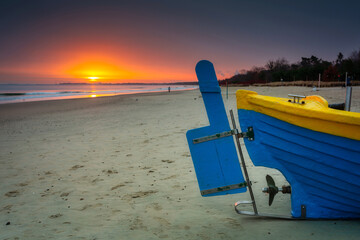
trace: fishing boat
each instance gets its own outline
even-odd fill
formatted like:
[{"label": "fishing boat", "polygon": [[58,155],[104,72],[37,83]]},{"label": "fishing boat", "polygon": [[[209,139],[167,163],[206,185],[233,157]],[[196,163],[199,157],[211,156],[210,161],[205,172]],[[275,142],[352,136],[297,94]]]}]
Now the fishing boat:
[{"label": "fishing boat", "polygon": [[[253,91],[241,90],[236,91],[237,106],[240,129],[237,129],[233,114],[231,111],[232,128],[230,127],[214,68],[211,62],[204,60],[197,63],[196,72],[199,82],[199,86],[205,105],[210,125],[206,127],[189,130],[187,136],[189,146],[202,196],[212,196],[239,193],[249,190],[251,201],[240,201],[235,204],[235,208],[238,213],[252,216],[284,218],[289,219],[339,219],[360,218],[360,113],[332,109],[324,98],[317,96],[311,96],[289,95],[290,98],[280,98],[260,95]],[[262,191],[269,193],[269,206],[273,201],[275,195],[280,192],[291,194],[291,215],[287,216],[260,213],[257,208],[239,140],[243,138],[249,157],[255,166],[261,166],[279,170],[290,185],[278,188],[271,176],[266,175],[267,185]],[[246,204],[252,204],[254,212],[241,209]]]}]

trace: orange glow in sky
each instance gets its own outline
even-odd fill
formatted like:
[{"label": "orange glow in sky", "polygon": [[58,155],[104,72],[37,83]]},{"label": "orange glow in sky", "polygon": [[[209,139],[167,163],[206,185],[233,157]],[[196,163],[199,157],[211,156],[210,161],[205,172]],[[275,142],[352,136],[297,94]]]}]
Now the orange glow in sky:
[{"label": "orange glow in sky", "polygon": [[[161,66],[154,65],[145,61],[133,61],[125,62],[114,54],[112,57],[108,52],[108,56],[96,54],[82,53],[84,54],[79,53],[76,57],[73,57],[74,61],[68,62],[64,59],[65,64],[60,64],[63,66],[57,69],[58,73],[64,74],[69,78],[78,79],[80,82],[84,80],[92,82],[111,82],[115,83],[126,82],[162,82],[185,81],[193,81],[195,77],[191,64],[188,71],[184,72],[182,68],[176,66],[161,64]],[[123,56],[124,58],[128,59],[131,57]],[[130,55],[133,53],[129,53],[126,55]]]},{"label": "orange glow in sky", "polygon": [[[313,1],[311,9],[306,1],[269,4],[267,0],[253,1],[232,1],[224,5],[219,1],[148,1],[144,0],[136,1],[91,0],[87,1],[0,1],[0,83],[96,83],[146,83],[155,82],[162,83],[196,81],[195,66],[198,61],[205,59],[211,61],[214,65],[218,79],[225,79],[255,66],[262,67],[270,60],[285,57],[291,63],[314,54],[322,59],[333,60],[340,51],[346,55],[357,49],[359,44],[358,22],[359,2],[346,4],[337,3],[324,5],[321,1]],[[352,37],[344,38],[347,33],[352,33]],[[320,20],[314,24],[314,15]],[[285,32],[291,32],[284,37]],[[242,9],[242,14],[237,13]]]},{"label": "orange glow in sky", "polygon": [[[49,83],[72,82],[82,83],[91,82],[113,83],[158,82],[173,82],[192,81],[196,79],[193,67],[190,63],[187,71],[185,71],[179,66],[163,63],[159,66],[150,63],[145,61],[129,62],[125,63],[120,58],[116,58],[116,54],[110,57],[99,56],[96,54],[82,54],[74,53],[66,56],[59,56],[55,54],[56,61],[51,61],[44,63],[31,62],[7,68],[0,68],[0,73],[4,72],[10,75],[18,74],[20,79],[24,79],[28,78],[28,83]],[[108,53],[109,56],[112,54]]]},{"label": "orange glow in sky", "polygon": [[101,61],[86,61],[74,65],[65,72],[74,78],[84,79],[88,79],[91,81],[95,81],[101,79],[132,79],[134,74],[127,70],[121,68],[115,64]]},{"label": "orange glow in sky", "polygon": [[[142,50],[132,49],[113,48],[114,44],[109,47],[100,48],[96,43],[89,43],[73,41],[73,42],[58,46],[58,49],[54,50],[49,48],[37,52],[32,55],[32,61],[27,61],[21,62],[7,66],[0,66],[0,75],[3,73],[10,77],[15,76],[23,83],[59,83],[63,82],[84,83],[88,82],[93,83],[97,82],[106,83],[144,83],[157,82],[161,83],[191,81],[196,79],[194,68],[196,61],[189,61],[184,72],[184,67],[179,64],[175,61],[169,61],[158,54],[152,53],[142,54]],[[9,77],[4,77],[5,81],[8,81]],[[45,55],[46,61],[42,61]]]}]

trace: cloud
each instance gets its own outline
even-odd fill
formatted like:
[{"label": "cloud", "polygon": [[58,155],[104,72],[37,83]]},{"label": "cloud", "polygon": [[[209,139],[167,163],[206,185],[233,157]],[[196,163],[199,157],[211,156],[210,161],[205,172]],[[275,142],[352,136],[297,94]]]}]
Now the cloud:
[{"label": "cloud", "polygon": [[225,77],[225,74],[220,70],[218,70],[217,73],[218,76]]}]

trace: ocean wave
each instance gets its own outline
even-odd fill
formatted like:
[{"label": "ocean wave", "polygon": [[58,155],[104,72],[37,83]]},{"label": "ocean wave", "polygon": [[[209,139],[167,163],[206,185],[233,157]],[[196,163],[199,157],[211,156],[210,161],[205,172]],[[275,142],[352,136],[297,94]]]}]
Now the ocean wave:
[{"label": "ocean wave", "polygon": [[[104,87],[102,86],[97,89],[91,88],[93,89],[58,89],[54,90],[49,88],[54,87],[53,85],[49,85],[48,89],[28,89],[28,85],[24,86],[16,86],[26,88],[24,89],[17,89],[11,88],[4,91],[4,88],[0,94],[0,104],[8,103],[23,102],[35,101],[68,99],[97,97],[104,96],[108,96],[126,94],[140,93],[153,92],[168,92],[168,86],[140,86],[142,87],[124,86],[110,86],[106,89],[100,89]],[[187,86],[181,85],[179,86],[171,86],[169,90],[174,91],[189,90],[197,87],[192,86]]]},{"label": "ocean wave", "polygon": [[62,91],[60,92],[14,92],[4,93],[0,93],[0,96],[13,96],[30,95],[51,95],[68,94],[89,94],[93,92],[87,91]]},{"label": "ocean wave", "polygon": [[0,96],[15,96],[26,95],[26,93],[0,93]]}]

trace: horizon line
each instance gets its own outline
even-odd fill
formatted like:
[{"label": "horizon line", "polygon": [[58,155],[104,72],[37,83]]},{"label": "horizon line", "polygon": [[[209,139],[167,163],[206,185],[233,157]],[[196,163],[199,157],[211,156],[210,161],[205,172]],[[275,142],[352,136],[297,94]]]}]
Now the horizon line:
[{"label": "horizon line", "polygon": [[132,82],[124,83],[110,83],[104,82],[86,83],[73,83],[69,82],[55,83],[0,83],[0,85],[198,85],[198,82],[196,81],[186,81],[184,82],[166,82],[162,83],[156,82],[144,82],[130,83]]}]

